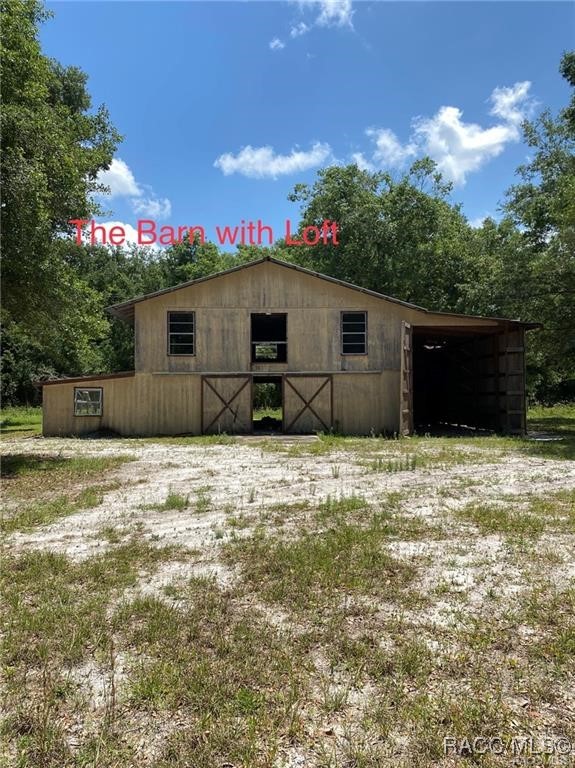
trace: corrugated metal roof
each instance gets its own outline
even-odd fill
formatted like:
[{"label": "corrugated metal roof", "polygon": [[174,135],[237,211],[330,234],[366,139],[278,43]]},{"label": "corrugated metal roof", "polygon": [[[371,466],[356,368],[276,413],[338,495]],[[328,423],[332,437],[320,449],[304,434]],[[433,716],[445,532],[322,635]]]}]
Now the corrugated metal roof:
[{"label": "corrugated metal roof", "polygon": [[126,372],[122,372],[107,374],[99,374],[85,375],[77,377],[73,377],[49,379],[33,382],[34,386],[43,386],[56,384],[83,383],[90,381],[96,381],[121,378],[129,378],[135,376],[135,371],[128,371]]}]

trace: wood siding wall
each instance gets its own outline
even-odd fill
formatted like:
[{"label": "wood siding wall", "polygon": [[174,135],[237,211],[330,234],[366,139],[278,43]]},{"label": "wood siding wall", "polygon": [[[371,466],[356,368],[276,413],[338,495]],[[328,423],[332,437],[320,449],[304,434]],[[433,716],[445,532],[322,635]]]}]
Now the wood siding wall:
[{"label": "wood siding wall", "polygon": [[[221,403],[215,398],[208,402],[202,400],[202,374],[137,374],[126,379],[96,380],[83,382],[81,386],[103,388],[103,412],[101,417],[74,417],[74,383],[52,384],[44,388],[44,408],[43,435],[48,436],[82,435],[106,428],[122,435],[202,434],[202,408],[204,408],[204,422],[208,416],[217,416]],[[377,373],[342,373],[333,375],[333,404],[326,405],[325,398],[316,403],[321,417],[326,418],[332,413],[333,428],[346,434],[394,433],[398,428],[399,396],[399,374],[395,372]],[[291,431],[300,432],[323,428],[306,412],[294,425]],[[296,385],[303,394],[311,396],[321,381],[321,377],[310,377],[309,381],[301,378]],[[296,415],[303,403],[294,393],[288,395],[286,386],[286,413]],[[243,411],[251,414],[250,389],[249,385],[240,395]],[[220,431],[234,431],[229,422],[229,414],[224,413],[220,420]],[[237,382],[234,378],[229,385],[231,395]],[[218,431],[218,425],[212,426],[209,431]]]},{"label": "wood siding wall", "polygon": [[109,429],[124,435],[180,434],[184,433],[201,434],[200,389],[200,376],[153,376],[144,374],[122,379],[83,381],[81,387],[103,387],[103,412],[101,417],[74,417],[74,387],[79,384],[55,384],[44,387],[43,396],[43,435],[80,435],[103,429]]},{"label": "wood siding wall", "polygon": [[[135,368],[136,372],[229,372],[270,371],[315,372],[400,370],[401,320],[417,325],[496,325],[495,321],[445,316],[423,312],[269,262],[263,263],[135,304],[135,325],[136,345]],[[287,313],[288,359],[287,364],[251,365],[251,312]],[[188,310],[196,312],[196,354],[192,356],[169,356],[167,350],[167,312]],[[368,355],[341,355],[341,314],[344,310],[368,312]]]}]

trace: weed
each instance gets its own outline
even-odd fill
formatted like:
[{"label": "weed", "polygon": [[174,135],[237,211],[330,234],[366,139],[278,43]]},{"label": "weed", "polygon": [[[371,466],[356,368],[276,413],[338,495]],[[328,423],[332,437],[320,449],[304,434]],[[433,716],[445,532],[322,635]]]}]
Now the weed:
[{"label": "weed", "polygon": [[209,493],[210,489],[210,486],[207,486],[199,488],[195,491],[196,498],[195,505],[195,511],[199,514],[205,514],[211,509],[212,503],[211,497]]},{"label": "weed", "polygon": [[342,496],[338,498],[333,498],[329,494],[326,498],[319,506],[319,511],[324,517],[331,516],[336,516],[343,515],[368,508],[368,504],[365,498],[354,495],[348,496]]},{"label": "weed", "polygon": [[406,456],[388,458],[380,457],[376,457],[371,464],[371,470],[375,472],[388,472],[415,471],[417,464],[417,455],[404,455]]},{"label": "weed", "polygon": [[170,491],[167,496],[161,508],[165,510],[177,510],[182,511],[188,506],[189,500],[189,496]]}]

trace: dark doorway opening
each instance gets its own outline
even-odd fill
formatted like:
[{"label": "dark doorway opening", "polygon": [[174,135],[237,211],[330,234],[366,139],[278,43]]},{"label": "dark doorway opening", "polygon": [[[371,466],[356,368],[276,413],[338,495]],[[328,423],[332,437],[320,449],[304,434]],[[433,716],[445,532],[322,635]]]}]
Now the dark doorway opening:
[{"label": "dark doorway opening", "polygon": [[283,386],[281,377],[265,376],[258,376],[253,379],[252,411],[253,431],[257,433],[283,433]]},{"label": "dark doorway opening", "polygon": [[466,328],[448,329],[419,327],[413,329],[413,413],[414,427],[417,432],[466,432],[497,431],[501,425],[501,403],[498,334]]},{"label": "dark doorway opening", "polygon": [[283,363],[287,362],[287,314],[272,314],[252,313],[251,318],[251,363],[271,363],[276,362]]}]

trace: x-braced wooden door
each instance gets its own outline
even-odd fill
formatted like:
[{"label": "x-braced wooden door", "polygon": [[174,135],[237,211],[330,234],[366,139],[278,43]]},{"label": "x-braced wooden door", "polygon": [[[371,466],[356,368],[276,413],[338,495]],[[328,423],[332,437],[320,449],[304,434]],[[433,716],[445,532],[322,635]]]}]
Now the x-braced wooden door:
[{"label": "x-braced wooden door", "polygon": [[202,434],[225,433],[231,434],[244,433],[250,433],[252,429],[252,408],[251,375],[220,375],[202,375]]},{"label": "x-braced wooden door", "polygon": [[333,425],[333,377],[329,375],[286,374],[284,378],[284,433],[311,433],[321,431],[329,431]]}]

